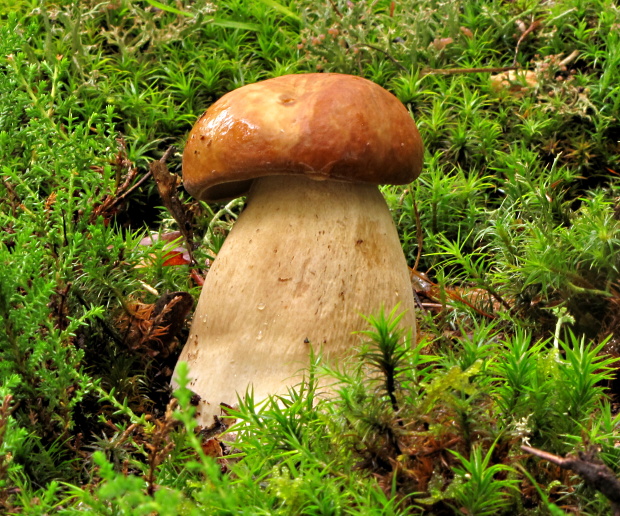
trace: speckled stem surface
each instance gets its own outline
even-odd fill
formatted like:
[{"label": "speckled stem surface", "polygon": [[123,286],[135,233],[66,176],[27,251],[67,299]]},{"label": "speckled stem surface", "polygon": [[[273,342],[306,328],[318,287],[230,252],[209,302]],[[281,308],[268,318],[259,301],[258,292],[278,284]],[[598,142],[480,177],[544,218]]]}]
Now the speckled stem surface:
[{"label": "speckled stem surface", "polygon": [[219,403],[236,404],[238,392],[243,395],[251,385],[256,400],[286,392],[286,387],[300,381],[300,370],[308,366],[310,346],[322,351],[328,360],[338,360],[350,355],[361,342],[361,336],[356,333],[369,327],[361,315],[377,314],[383,306],[388,312],[398,305],[404,313],[400,326],[415,333],[415,309],[408,269],[393,220],[384,199],[376,186],[329,181],[318,181],[294,176],[274,176],[256,180],[248,197],[248,204],[231,231],[207,276],[194,317],[189,338],[179,360],[189,363],[191,381],[189,387],[200,396],[199,420],[209,426],[214,416],[221,414]]}]

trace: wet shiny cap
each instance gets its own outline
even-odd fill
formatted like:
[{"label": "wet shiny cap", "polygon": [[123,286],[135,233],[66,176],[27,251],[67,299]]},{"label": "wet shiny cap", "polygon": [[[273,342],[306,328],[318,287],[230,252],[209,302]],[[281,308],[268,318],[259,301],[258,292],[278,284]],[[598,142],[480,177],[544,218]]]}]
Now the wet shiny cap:
[{"label": "wet shiny cap", "polygon": [[331,180],[377,184],[406,184],[414,180],[422,170],[423,144],[415,124],[404,105],[393,95],[375,83],[359,77],[339,74],[301,74],[283,76],[242,87],[225,95],[212,105],[197,122],[190,133],[183,155],[183,175],[185,188],[194,197],[207,201],[225,200],[246,194],[254,179],[270,175],[304,175],[316,180]]}]

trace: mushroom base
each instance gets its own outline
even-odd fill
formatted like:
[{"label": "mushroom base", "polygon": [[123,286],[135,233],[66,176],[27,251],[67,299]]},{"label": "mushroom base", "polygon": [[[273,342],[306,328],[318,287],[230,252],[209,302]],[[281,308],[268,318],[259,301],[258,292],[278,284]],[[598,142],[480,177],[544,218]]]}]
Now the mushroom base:
[{"label": "mushroom base", "polygon": [[249,194],[247,206],[232,229],[208,274],[195,313],[189,338],[179,360],[188,362],[190,373],[190,389],[200,396],[199,421],[206,426],[213,422],[213,416],[221,414],[219,403],[233,404],[252,387],[256,402],[270,395],[286,393],[286,387],[297,383],[308,364],[311,345],[329,361],[348,357],[362,341],[359,331],[369,328],[362,316],[392,310],[397,304],[404,313],[400,327],[415,334],[415,309],[408,268],[391,214],[378,188],[374,185],[319,181],[291,176],[275,176],[256,180]]}]

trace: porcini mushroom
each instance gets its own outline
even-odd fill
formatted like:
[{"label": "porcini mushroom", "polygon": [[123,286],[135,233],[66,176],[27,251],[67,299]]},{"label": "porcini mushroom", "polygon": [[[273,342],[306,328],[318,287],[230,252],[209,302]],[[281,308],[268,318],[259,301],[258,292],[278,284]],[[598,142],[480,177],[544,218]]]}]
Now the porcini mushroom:
[{"label": "porcini mushroom", "polygon": [[410,183],[421,173],[423,146],[415,124],[405,107],[391,93],[363,78],[338,74],[305,74],[284,76],[241,87],[217,100],[192,128],[183,156],[183,182],[189,194],[206,201],[224,200],[248,193],[246,208],[239,217],[207,275],[192,324],[190,336],[179,360],[189,362],[190,388],[200,396],[199,420],[207,426],[220,411],[219,403],[233,404],[251,385],[256,399],[286,392],[286,387],[299,381],[299,371],[307,366],[311,344],[331,359],[351,352],[361,337],[354,333],[367,327],[361,314],[375,314],[383,307],[389,311],[399,303],[402,328],[415,330],[414,302],[407,265],[392,217],[377,185]]}]

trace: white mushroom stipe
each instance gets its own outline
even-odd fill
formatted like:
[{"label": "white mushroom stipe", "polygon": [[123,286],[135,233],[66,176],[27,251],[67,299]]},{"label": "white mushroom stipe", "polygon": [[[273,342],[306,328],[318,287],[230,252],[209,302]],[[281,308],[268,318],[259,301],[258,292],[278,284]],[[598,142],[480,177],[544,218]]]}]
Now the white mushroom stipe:
[{"label": "white mushroom stipe", "polygon": [[[361,342],[360,336],[354,333],[367,327],[360,314],[374,314],[383,306],[390,309],[400,302],[400,310],[406,311],[402,321],[403,328],[415,328],[414,306],[408,271],[394,224],[386,204],[376,186],[335,182],[318,182],[301,177],[266,177],[256,181],[249,196],[247,208],[238,219],[207,276],[195,314],[209,313],[207,321],[195,316],[189,341],[197,343],[200,351],[191,357],[189,348],[185,349],[180,359],[188,362],[193,382],[192,388],[208,405],[202,407],[202,420],[208,424],[212,415],[220,413],[217,403],[235,404],[238,392],[243,395],[251,384],[257,400],[286,391],[286,386],[300,381],[299,371],[308,366],[309,350],[308,342],[317,349],[322,349],[327,359],[345,355]],[[230,364],[234,364],[235,377],[231,377]],[[270,302],[263,302],[267,292]]]}]

